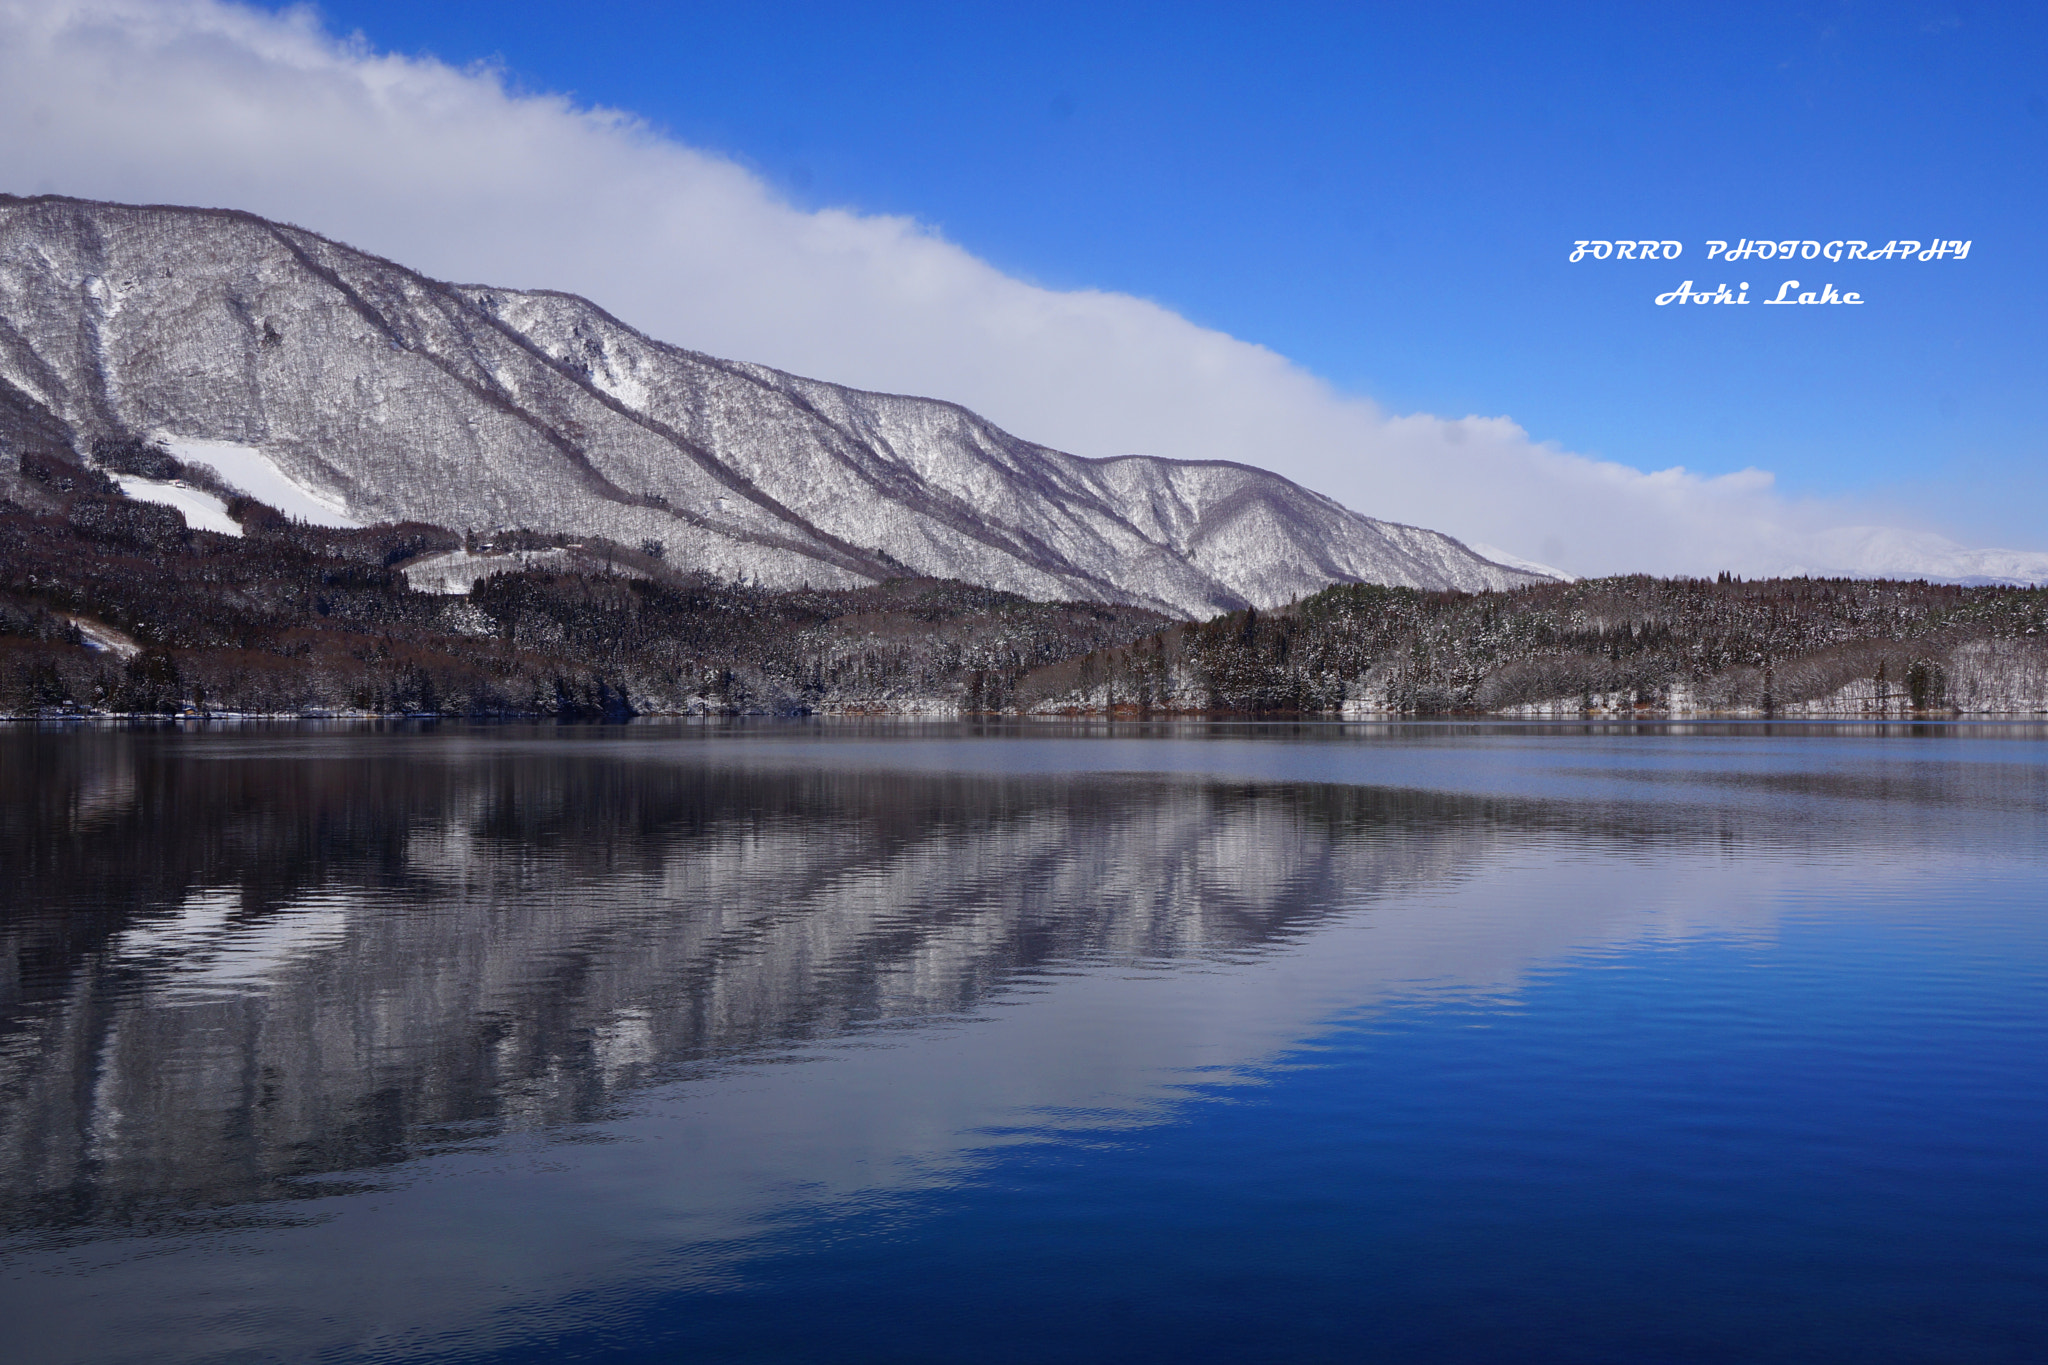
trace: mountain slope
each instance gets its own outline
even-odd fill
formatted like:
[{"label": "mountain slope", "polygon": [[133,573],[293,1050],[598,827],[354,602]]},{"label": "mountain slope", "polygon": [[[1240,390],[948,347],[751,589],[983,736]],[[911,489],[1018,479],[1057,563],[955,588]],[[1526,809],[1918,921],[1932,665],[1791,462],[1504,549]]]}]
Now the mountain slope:
[{"label": "mountain slope", "polygon": [[23,450],[60,440],[81,451],[135,438],[231,443],[323,505],[361,522],[410,519],[462,529],[522,528],[659,544],[672,564],[775,586],[852,587],[910,574],[956,578],[1032,597],[1128,602],[1190,615],[1283,602],[1336,581],[1477,590],[1541,581],[1538,576],[1491,562],[1439,533],[1367,519],[1278,476],[1243,465],[1140,457],[1087,460],[1020,440],[954,404],[853,390],[656,343],[576,296],[442,284],[302,230],[234,212],[0,196],[0,444]]}]

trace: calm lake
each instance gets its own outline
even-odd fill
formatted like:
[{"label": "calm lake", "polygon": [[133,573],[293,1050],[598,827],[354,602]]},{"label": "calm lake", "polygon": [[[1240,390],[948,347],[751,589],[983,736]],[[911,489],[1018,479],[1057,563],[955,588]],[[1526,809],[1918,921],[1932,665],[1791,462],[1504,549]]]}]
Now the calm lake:
[{"label": "calm lake", "polygon": [[0,1343],[8,1361],[1075,1361],[2040,1362],[2048,1336],[2048,729],[2011,725],[871,726],[790,722],[718,725],[0,729]]}]

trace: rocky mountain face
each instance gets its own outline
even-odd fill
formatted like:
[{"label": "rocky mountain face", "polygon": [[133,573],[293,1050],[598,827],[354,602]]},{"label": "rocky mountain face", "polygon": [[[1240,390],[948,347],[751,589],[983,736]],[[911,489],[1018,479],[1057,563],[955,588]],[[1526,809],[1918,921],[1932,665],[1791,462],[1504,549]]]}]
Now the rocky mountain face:
[{"label": "rocky mountain face", "polygon": [[189,461],[212,459],[225,484],[275,504],[249,471],[341,524],[414,520],[466,532],[516,528],[644,546],[677,567],[773,587],[851,588],[909,576],[952,578],[1035,598],[1117,602],[1197,617],[1249,605],[1271,607],[1338,581],[1478,591],[1545,581],[1485,559],[1445,534],[1368,519],[1280,477],[1245,465],[1138,457],[1083,459],[1020,440],[952,403],[853,390],[657,343],[576,296],[443,284],[297,228],[234,212],[0,196],[0,470],[60,447],[83,454],[164,439]]}]

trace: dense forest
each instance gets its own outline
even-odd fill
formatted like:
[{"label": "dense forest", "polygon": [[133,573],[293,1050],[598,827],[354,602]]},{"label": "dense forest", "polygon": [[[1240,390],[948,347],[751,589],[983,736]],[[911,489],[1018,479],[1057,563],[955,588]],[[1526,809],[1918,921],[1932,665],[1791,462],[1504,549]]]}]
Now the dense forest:
[{"label": "dense forest", "polygon": [[[90,467],[54,447],[20,454],[0,482],[0,714],[236,712],[274,714],[344,712],[617,717],[649,712],[795,712],[822,708],[1014,707],[1018,680],[1047,663],[1152,635],[1171,623],[1153,611],[1088,603],[1041,603],[960,583],[907,578],[858,590],[777,592],[668,570],[655,547],[587,546],[577,562],[604,561],[594,572],[532,570],[487,577],[466,597],[413,591],[402,570],[410,559],[464,547],[463,535],[414,523],[344,531],[303,525],[223,489],[244,536],[190,530],[176,510],[124,497],[102,469],[201,483],[205,476],[146,446],[98,449]],[[550,543],[513,534],[473,549],[523,549]]]},{"label": "dense forest", "polygon": [[1243,612],[1171,628],[1133,646],[1095,652],[1038,672],[1026,681],[1041,709],[1280,714],[1309,713],[1559,715],[1658,713],[1727,715],[2009,713],[2048,710],[2048,590],[1841,579],[1742,580],[1725,573],[1715,580],[1634,576],[1536,586],[1503,593],[1437,593],[1362,585],[1335,586],[1275,613]]},{"label": "dense forest", "polygon": [[503,534],[482,545],[446,529],[409,523],[345,531],[306,526],[221,488],[242,537],[191,530],[175,510],[126,498],[105,472],[206,481],[152,446],[108,445],[83,462],[54,442],[20,442],[0,476],[0,714],[345,713],[620,717],[645,713],[988,712],[1120,714],[1804,714],[2017,713],[2048,708],[2048,590],[1864,581],[1615,578],[1477,594],[1338,585],[1276,612],[1243,611],[1198,624],[1099,603],[1042,603],[961,583],[905,578],[862,589],[775,591],[680,573],[662,563],[658,547],[580,546],[576,559],[484,577],[467,596],[414,591],[404,568],[424,555],[541,549],[560,542]]}]

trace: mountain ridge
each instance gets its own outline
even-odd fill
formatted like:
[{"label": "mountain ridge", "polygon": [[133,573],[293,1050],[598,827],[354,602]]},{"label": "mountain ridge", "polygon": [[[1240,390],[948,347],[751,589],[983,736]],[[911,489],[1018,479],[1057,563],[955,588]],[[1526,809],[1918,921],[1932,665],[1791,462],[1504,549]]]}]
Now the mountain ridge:
[{"label": "mountain ridge", "polygon": [[569,293],[444,283],[306,230],[239,210],[116,205],[59,196],[0,196],[0,448],[62,439],[83,453],[100,443],[168,438],[246,446],[307,492],[363,520],[427,522],[461,530],[534,529],[652,546],[679,567],[776,587],[852,588],[905,576],[952,578],[1036,598],[1114,602],[1190,615],[1286,602],[1336,581],[1479,591],[1547,580],[1489,560],[1444,534],[1369,518],[1252,464],[1127,455],[1088,459],[1024,440],[947,400],[868,392],[689,350],[642,334],[597,304]]}]

